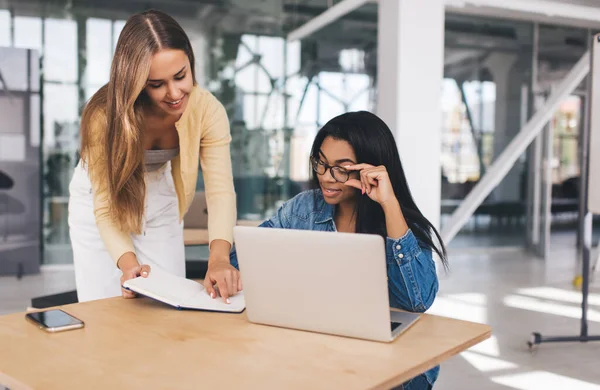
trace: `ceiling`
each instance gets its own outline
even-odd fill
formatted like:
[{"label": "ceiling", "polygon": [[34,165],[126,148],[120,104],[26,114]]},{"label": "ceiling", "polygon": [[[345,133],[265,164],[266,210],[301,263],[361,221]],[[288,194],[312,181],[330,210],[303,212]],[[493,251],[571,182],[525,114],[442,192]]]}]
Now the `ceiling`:
[{"label": "ceiling", "polygon": [[[216,31],[223,34],[239,35],[246,33],[250,34],[282,36],[323,12],[339,0],[0,0],[0,8],[12,8],[17,15],[38,15],[42,13],[50,17],[71,17],[78,15],[119,19],[125,19],[128,15],[150,8],[157,8],[168,12],[175,17],[188,19],[206,31]],[[477,16],[447,13],[445,24],[445,54],[447,71],[479,62],[492,52],[504,52],[515,53],[520,56],[531,56],[534,43],[534,28],[531,22],[485,18]],[[367,51],[365,70],[374,71],[377,46],[377,4],[369,3],[317,32],[303,43],[303,53],[309,53],[323,64],[324,69],[337,66],[338,52],[343,49],[356,48]],[[591,31],[561,26],[539,25],[539,47],[540,61],[547,63],[548,69],[560,69],[572,66],[585,50]],[[574,4],[600,6],[600,0],[563,0]]]}]

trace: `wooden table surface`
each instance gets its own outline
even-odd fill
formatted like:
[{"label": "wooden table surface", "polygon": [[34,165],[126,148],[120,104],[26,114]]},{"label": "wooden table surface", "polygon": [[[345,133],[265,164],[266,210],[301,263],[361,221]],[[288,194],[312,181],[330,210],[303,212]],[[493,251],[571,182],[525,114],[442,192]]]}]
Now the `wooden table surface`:
[{"label": "wooden table surface", "polygon": [[[209,241],[208,236],[208,229],[184,229],[184,245],[208,245]],[[245,226],[258,226],[263,221],[245,220],[238,220],[236,225]]]},{"label": "wooden table surface", "polygon": [[184,245],[188,246],[201,245],[208,245],[209,241],[208,234],[208,229],[191,229],[187,228],[189,229],[184,229]]},{"label": "wooden table surface", "polygon": [[53,334],[46,333],[24,319],[25,312],[0,317],[0,384],[13,390],[22,389],[189,389],[208,388],[217,390],[242,388],[271,389],[389,389],[427,370],[489,337],[491,332],[490,326],[431,315],[425,315],[405,333],[389,344],[253,324],[248,322],[245,314],[229,314],[194,311],[180,311],[146,298],[132,299],[114,298],[63,306],[63,310],[83,320],[86,328]]}]

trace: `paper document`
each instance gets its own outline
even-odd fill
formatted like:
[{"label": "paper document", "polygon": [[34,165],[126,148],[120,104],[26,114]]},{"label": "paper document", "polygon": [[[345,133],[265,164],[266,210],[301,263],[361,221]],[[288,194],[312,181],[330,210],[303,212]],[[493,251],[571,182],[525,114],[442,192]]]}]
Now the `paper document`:
[{"label": "paper document", "polygon": [[185,278],[173,275],[159,268],[155,267],[151,271],[148,277],[139,277],[125,281],[123,287],[137,293],[160,301],[180,309],[189,309],[211,311],[240,313],[244,311],[245,307],[245,299],[242,291],[231,297],[229,305],[224,301],[222,297],[211,298],[206,291],[202,284]]}]

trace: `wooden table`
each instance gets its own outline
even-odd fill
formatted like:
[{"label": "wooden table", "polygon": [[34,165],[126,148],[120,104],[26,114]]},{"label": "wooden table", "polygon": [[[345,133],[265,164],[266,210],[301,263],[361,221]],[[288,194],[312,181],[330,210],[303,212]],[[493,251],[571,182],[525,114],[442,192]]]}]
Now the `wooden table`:
[{"label": "wooden table", "polygon": [[[208,229],[184,229],[184,244],[189,246],[194,245],[208,245],[209,241],[208,236]],[[245,226],[258,226],[263,221],[243,220],[238,220],[236,225]]]},{"label": "wooden table", "polygon": [[12,390],[23,389],[196,389],[200,388],[223,389],[365,389],[369,388],[388,389],[406,381],[489,337],[492,329],[484,325],[426,314],[411,328],[392,343],[388,344],[252,324],[247,321],[245,314],[227,314],[177,310],[145,298],[130,300],[115,298],[63,306],[64,310],[83,320],[86,328],[50,335],[25,320],[24,312],[0,317],[0,383]]},{"label": "wooden table", "polygon": [[188,246],[201,245],[208,245],[209,241],[208,234],[208,229],[184,229],[184,245]]}]

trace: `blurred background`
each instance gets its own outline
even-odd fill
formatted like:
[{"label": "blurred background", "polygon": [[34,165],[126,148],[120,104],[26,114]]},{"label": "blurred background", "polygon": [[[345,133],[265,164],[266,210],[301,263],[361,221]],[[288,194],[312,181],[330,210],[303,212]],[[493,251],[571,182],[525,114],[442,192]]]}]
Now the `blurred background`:
[{"label": "blurred background", "polygon": [[[80,113],[87,100],[107,81],[116,41],[128,15],[152,8],[164,10],[179,21],[192,40],[199,84],[216,95],[228,111],[232,134],[232,153],[239,219],[260,220],[273,214],[281,203],[306,188],[309,177],[308,154],[316,131],[330,119],[343,112],[361,110],[378,111],[378,92],[384,80],[378,80],[382,47],[380,5],[368,1],[300,39],[288,41],[286,35],[342,2],[327,0],[0,0],[0,174],[13,184],[0,191],[0,275],[39,275],[31,286],[12,276],[0,277],[0,313],[20,310],[33,296],[72,290],[72,260],[67,223],[68,185],[78,157]],[[559,382],[572,389],[578,382],[548,380],[546,387],[502,387],[480,368],[494,358],[518,366],[530,364],[536,373],[550,361],[563,362],[564,371],[552,374],[600,384],[600,378],[573,356],[599,356],[597,346],[544,358],[544,362],[530,362],[520,346],[534,327],[578,330],[578,314],[563,314],[565,304],[578,308],[572,281],[579,273],[578,253],[584,243],[581,196],[582,138],[589,92],[586,78],[564,96],[542,131],[448,243],[452,275],[442,276],[442,293],[436,312],[498,325],[501,349],[496,338],[491,348],[498,353],[468,356],[453,366],[450,378],[440,383],[439,388],[549,388]],[[439,147],[426,157],[439,167],[439,177],[425,176],[422,183],[414,184],[440,194],[433,208],[439,211],[439,226],[443,230],[468,194],[486,174],[491,165],[543,105],[588,50],[593,35],[600,30],[600,4],[596,1],[478,1],[449,1],[445,2],[442,49],[443,76],[436,93],[420,111],[425,122],[429,112],[440,114]],[[539,288],[551,284],[555,297],[535,295],[527,301],[513,295],[518,288]],[[441,46],[415,34],[410,40],[426,56]],[[414,81],[402,97],[418,96],[420,83],[432,83],[426,79]],[[512,310],[520,309],[524,325],[515,336]],[[206,248],[187,248],[190,259],[206,259]],[[421,131],[418,119],[403,131],[417,137]],[[473,385],[459,386],[464,377],[472,377]],[[540,310],[548,298],[555,309]],[[7,298],[16,291],[26,298]],[[197,191],[204,190],[201,173]],[[593,244],[597,243],[597,229],[593,229]],[[597,327],[599,312],[593,311]]]},{"label": "blurred background", "polygon": [[[273,213],[280,203],[304,189],[309,175],[307,157],[314,134],[329,119],[345,111],[376,110],[377,37],[377,4],[366,4],[302,41],[287,42],[284,34],[323,12],[335,2],[322,0],[211,1],[197,0],[159,1],[66,1],[0,0],[0,43],[5,63],[13,48],[31,49],[30,84],[18,79],[28,77],[19,63],[3,72],[6,93],[18,93],[26,99],[32,145],[39,147],[42,166],[42,240],[44,251],[42,263],[70,262],[67,220],[68,184],[78,157],[79,114],[91,95],[108,81],[110,65],[116,41],[128,15],[153,7],[164,10],[178,19],[192,39],[197,60],[198,83],[215,94],[228,109],[233,137],[232,149],[240,218],[260,219]],[[450,214],[527,120],[537,97],[545,98],[587,49],[590,29],[445,12],[444,80],[442,84],[441,175],[442,215]],[[579,140],[585,94],[583,87],[564,100],[553,117],[552,196],[552,223],[561,229],[576,229],[578,216]],[[461,232],[487,236],[491,226],[507,227],[505,237],[493,239],[502,245],[525,245],[526,205],[530,199],[527,184],[533,159],[525,154]],[[23,221],[13,215],[12,224]],[[537,79],[533,81],[534,63]]]}]

